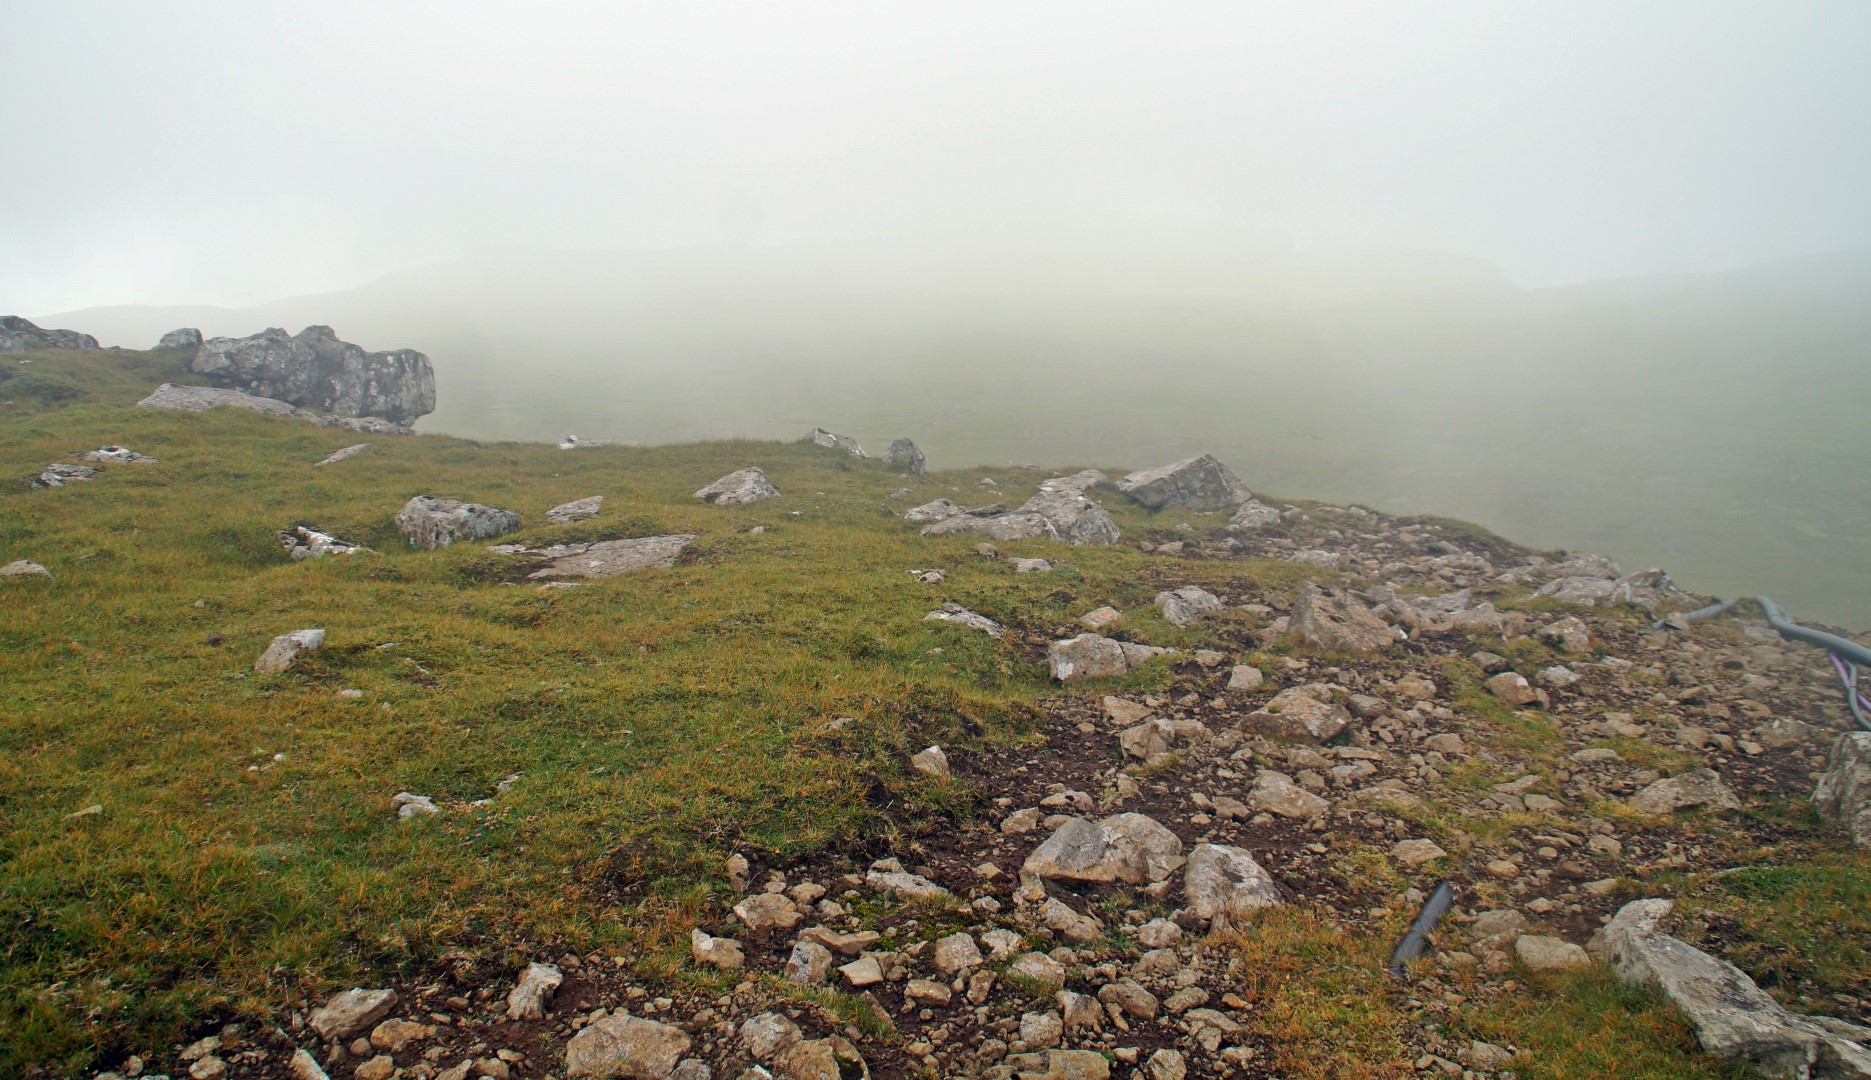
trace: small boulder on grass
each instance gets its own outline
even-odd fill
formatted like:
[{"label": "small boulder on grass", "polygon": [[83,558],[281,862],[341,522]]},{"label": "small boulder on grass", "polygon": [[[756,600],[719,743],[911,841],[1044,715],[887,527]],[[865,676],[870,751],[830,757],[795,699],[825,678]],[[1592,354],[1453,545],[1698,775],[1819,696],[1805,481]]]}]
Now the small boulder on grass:
[{"label": "small boulder on grass", "polygon": [[295,631],[275,637],[264,652],[254,663],[253,670],[263,673],[277,673],[286,671],[300,658],[322,647],[326,632],[321,628],[310,628]]}]

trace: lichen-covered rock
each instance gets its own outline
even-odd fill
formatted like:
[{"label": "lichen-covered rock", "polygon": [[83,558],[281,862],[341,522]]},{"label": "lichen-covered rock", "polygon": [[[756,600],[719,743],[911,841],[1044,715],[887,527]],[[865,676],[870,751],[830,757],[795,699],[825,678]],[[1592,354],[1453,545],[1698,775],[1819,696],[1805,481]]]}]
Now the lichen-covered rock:
[{"label": "lichen-covered rock", "polygon": [[1813,805],[1822,818],[1845,831],[1854,844],[1862,848],[1871,848],[1871,732],[1849,732],[1839,736],[1832,746],[1826,766],[1817,783],[1812,798]]},{"label": "lichen-covered rock", "polygon": [[924,621],[944,621],[954,623],[983,632],[992,637],[1002,637],[1005,629],[993,620],[981,615],[953,602],[947,602],[938,610],[930,612],[924,617]]},{"label": "lichen-covered rock", "polygon": [[913,441],[907,438],[895,439],[883,456],[883,463],[887,466],[904,469],[914,475],[924,475],[926,467],[926,459],[924,454]]},{"label": "lichen-covered rock", "polygon": [[1203,455],[1166,466],[1127,474],[1117,485],[1118,489],[1145,506],[1154,509],[1177,509],[1198,512],[1222,510],[1242,506],[1252,495],[1240,478],[1211,455]]},{"label": "lichen-covered rock", "polygon": [[1116,641],[1094,633],[1087,633],[1054,643],[1049,647],[1048,658],[1052,678],[1063,682],[1120,675],[1155,656],[1175,651],[1163,648]]},{"label": "lichen-covered rock", "polygon": [[204,338],[202,332],[196,328],[178,328],[162,335],[154,348],[160,349],[197,349],[203,344]]},{"label": "lichen-covered rock", "polygon": [[915,524],[938,522],[966,512],[963,507],[945,498],[940,498],[910,509],[903,514],[903,521]]},{"label": "lichen-covered rock", "polygon": [[1335,737],[1352,723],[1352,717],[1345,708],[1330,701],[1319,688],[1295,687],[1282,691],[1260,708],[1243,719],[1243,727],[1285,739],[1321,745]]},{"label": "lichen-covered rock", "polygon": [[691,1038],[678,1027],[617,1012],[586,1026],[566,1046],[566,1073],[572,1077],[621,1078],[628,1080],[667,1080],[692,1043]]},{"label": "lichen-covered rock", "polygon": [[1381,650],[1396,642],[1396,633],[1363,604],[1345,594],[1328,592],[1309,581],[1300,585],[1290,617],[1289,627],[1305,644],[1331,652],[1365,653]]},{"label": "lichen-covered rock", "polygon": [[19,316],[0,316],[0,353],[48,349],[94,350],[100,348],[97,339],[91,335],[71,330],[41,328]]},{"label": "lichen-covered rock", "polygon": [[1017,510],[988,514],[960,513],[926,526],[921,535],[933,537],[969,533],[984,535],[994,540],[1009,541],[1040,538],[1082,546],[1104,546],[1116,543],[1121,534],[1108,513],[1084,493],[1104,480],[1103,474],[1090,470],[1069,477],[1055,478],[1042,482],[1038,492]]},{"label": "lichen-covered rock", "polygon": [[1159,592],[1152,601],[1162,609],[1165,619],[1173,625],[1186,628],[1208,615],[1219,613],[1226,609],[1220,599],[1198,586],[1185,586],[1172,590]]},{"label": "lichen-covered rock", "polygon": [[766,499],[779,497],[781,493],[766,477],[763,470],[758,467],[748,467],[726,475],[709,485],[695,492],[694,497],[718,506],[743,505]]},{"label": "lichen-covered rock", "polygon": [[1188,906],[1200,919],[1209,920],[1224,917],[1232,921],[1250,917],[1259,910],[1284,903],[1279,890],[1270,875],[1246,850],[1236,847],[1204,843],[1196,845],[1190,852],[1184,871],[1184,894]]},{"label": "lichen-covered rock", "polygon": [[674,566],[687,546],[696,540],[698,534],[676,534],[583,543],[553,545],[537,551],[525,551],[521,553],[551,560],[548,564],[528,574],[528,579],[581,578],[603,578],[650,568],[668,568]]},{"label": "lichen-covered rock", "polygon": [[477,540],[500,535],[518,528],[521,519],[517,513],[476,503],[466,503],[456,500],[417,496],[410,499],[396,515],[395,524],[410,545],[432,550],[449,545],[456,540]]},{"label": "lichen-covered rock", "polygon": [[1250,532],[1278,524],[1282,516],[1278,509],[1251,498],[1240,506],[1236,513],[1230,518],[1227,527],[1230,531]]},{"label": "lichen-covered rock", "polygon": [[868,456],[860,445],[854,439],[833,433],[824,429],[815,427],[807,437],[817,445],[842,450],[857,458],[867,458]]},{"label": "lichen-covered rock", "polygon": [[308,526],[301,525],[278,533],[281,544],[290,557],[296,560],[322,557],[326,555],[351,555],[361,553],[371,553],[371,549],[342,540],[332,535]]},{"label": "lichen-covered rock", "polygon": [[31,487],[38,489],[45,489],[61,487],[67,484],[92,479],[97,475],[98,469],[92,466],[63,463],[51,463],[32,481]]},{"label": "lichen-covered rock", "polygon": [[403,425],[434,411],[436,400],[434,373],[428,356],[410,349],[370,352],[337,338],[331,327],[314,325],[293,336],[276,327],[242,338],[212,338],[201,343],[189,368],[221,385],[302,408],[355,417],[379,417]]},{"label": "lichen-covered rock", "polygon": [[1144,885],[1163,880],[1183,864],[1181,840],[1152,818],[1136,813],[1122,813],[1093,822],[1077,817],[1069,818],[1024,861],[1022,871],[1045,878]]},{"label": "lichen-covered rock", "polygon": [[137,402],[137,406],[175,411],[203,412],[220,407],[240,408],[265,414],[290,417],[313,422],[322,425],[372,434],[407,435],[410,431],[406,424],[375,416],[353,417],[324,415],[271,398],[251,395],[237,390],[212,387],[186,386],[164,383],[149,395]]}]

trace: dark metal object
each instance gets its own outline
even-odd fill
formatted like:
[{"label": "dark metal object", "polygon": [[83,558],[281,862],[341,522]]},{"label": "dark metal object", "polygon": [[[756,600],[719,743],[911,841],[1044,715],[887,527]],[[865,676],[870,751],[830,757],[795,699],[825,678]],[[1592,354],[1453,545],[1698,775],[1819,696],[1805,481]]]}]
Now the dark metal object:
[{"label": "dark metal object", "polygon": [[1453,885],[1446,880],[1437,885],[1425,902],[1419,914],[1392,954],[1387,970],[1393,976],[1402,977],[1407,963],[1423,954],[1428,942],[1428,936],[1452,905],[1455,893]]},{"label": "dark metal object", "polygon": [[[1764,595],[1755,598],[1771,627],[1785,639],[1803,642],[1824,649],[1830,654],[1844,684],[1848,702],[1857,728],[1871,732],[1870,699],[1865,698],[1858,687],[1858,665],[1871,666],[1871,649],[1852,640],[1806,627],[1794,621],[1784,609]],[[1687,621],[1714,618],[1732,609],[1740,600],[1728,600],[1673,617]],[[1660,621],[1653,626],[1660,629],[1666,624]]]}]

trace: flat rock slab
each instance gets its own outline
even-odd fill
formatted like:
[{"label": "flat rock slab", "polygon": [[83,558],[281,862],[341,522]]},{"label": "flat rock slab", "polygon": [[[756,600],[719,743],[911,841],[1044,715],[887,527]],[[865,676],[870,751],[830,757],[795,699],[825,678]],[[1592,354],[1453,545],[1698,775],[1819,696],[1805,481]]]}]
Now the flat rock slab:
[{"label": "flat rock slab", "polygon": [[562,525],[571,523],[594,516],[600,512],[604,496],[592,496],[562,504],[547,510],[546,515],[549,522]]},{"label": "flat rock slab", "polygon": [[531,579],[574,577],[602,578],[644,569],[672,567],[686,546],[698,539],[696,534],[676,534],[672,535],[593,542],[586,544],[556,545],[534,552],[523,549],[522,553],[549,558],[551,563],[527,575]]}]

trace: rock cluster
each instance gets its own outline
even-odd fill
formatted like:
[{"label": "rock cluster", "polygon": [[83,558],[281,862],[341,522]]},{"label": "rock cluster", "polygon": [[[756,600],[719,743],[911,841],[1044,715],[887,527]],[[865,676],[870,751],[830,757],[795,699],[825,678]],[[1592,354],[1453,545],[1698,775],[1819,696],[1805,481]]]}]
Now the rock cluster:
[{"label": "rock cluster", "polygon": [[[921,535],[933,537],[975,533],[1002,542],[1039,538],[1079,545],[1107,546],[1117,542],[1121,534],[1108,513],[1085,493],[1108,479],[1101,473],[1091,470],[1070,476],[1043,481],[1035,495],[1011,512],[998,505],[977,511],[957,512],[924,527]],[[909,512],[929,511],[936,503]]]}]

